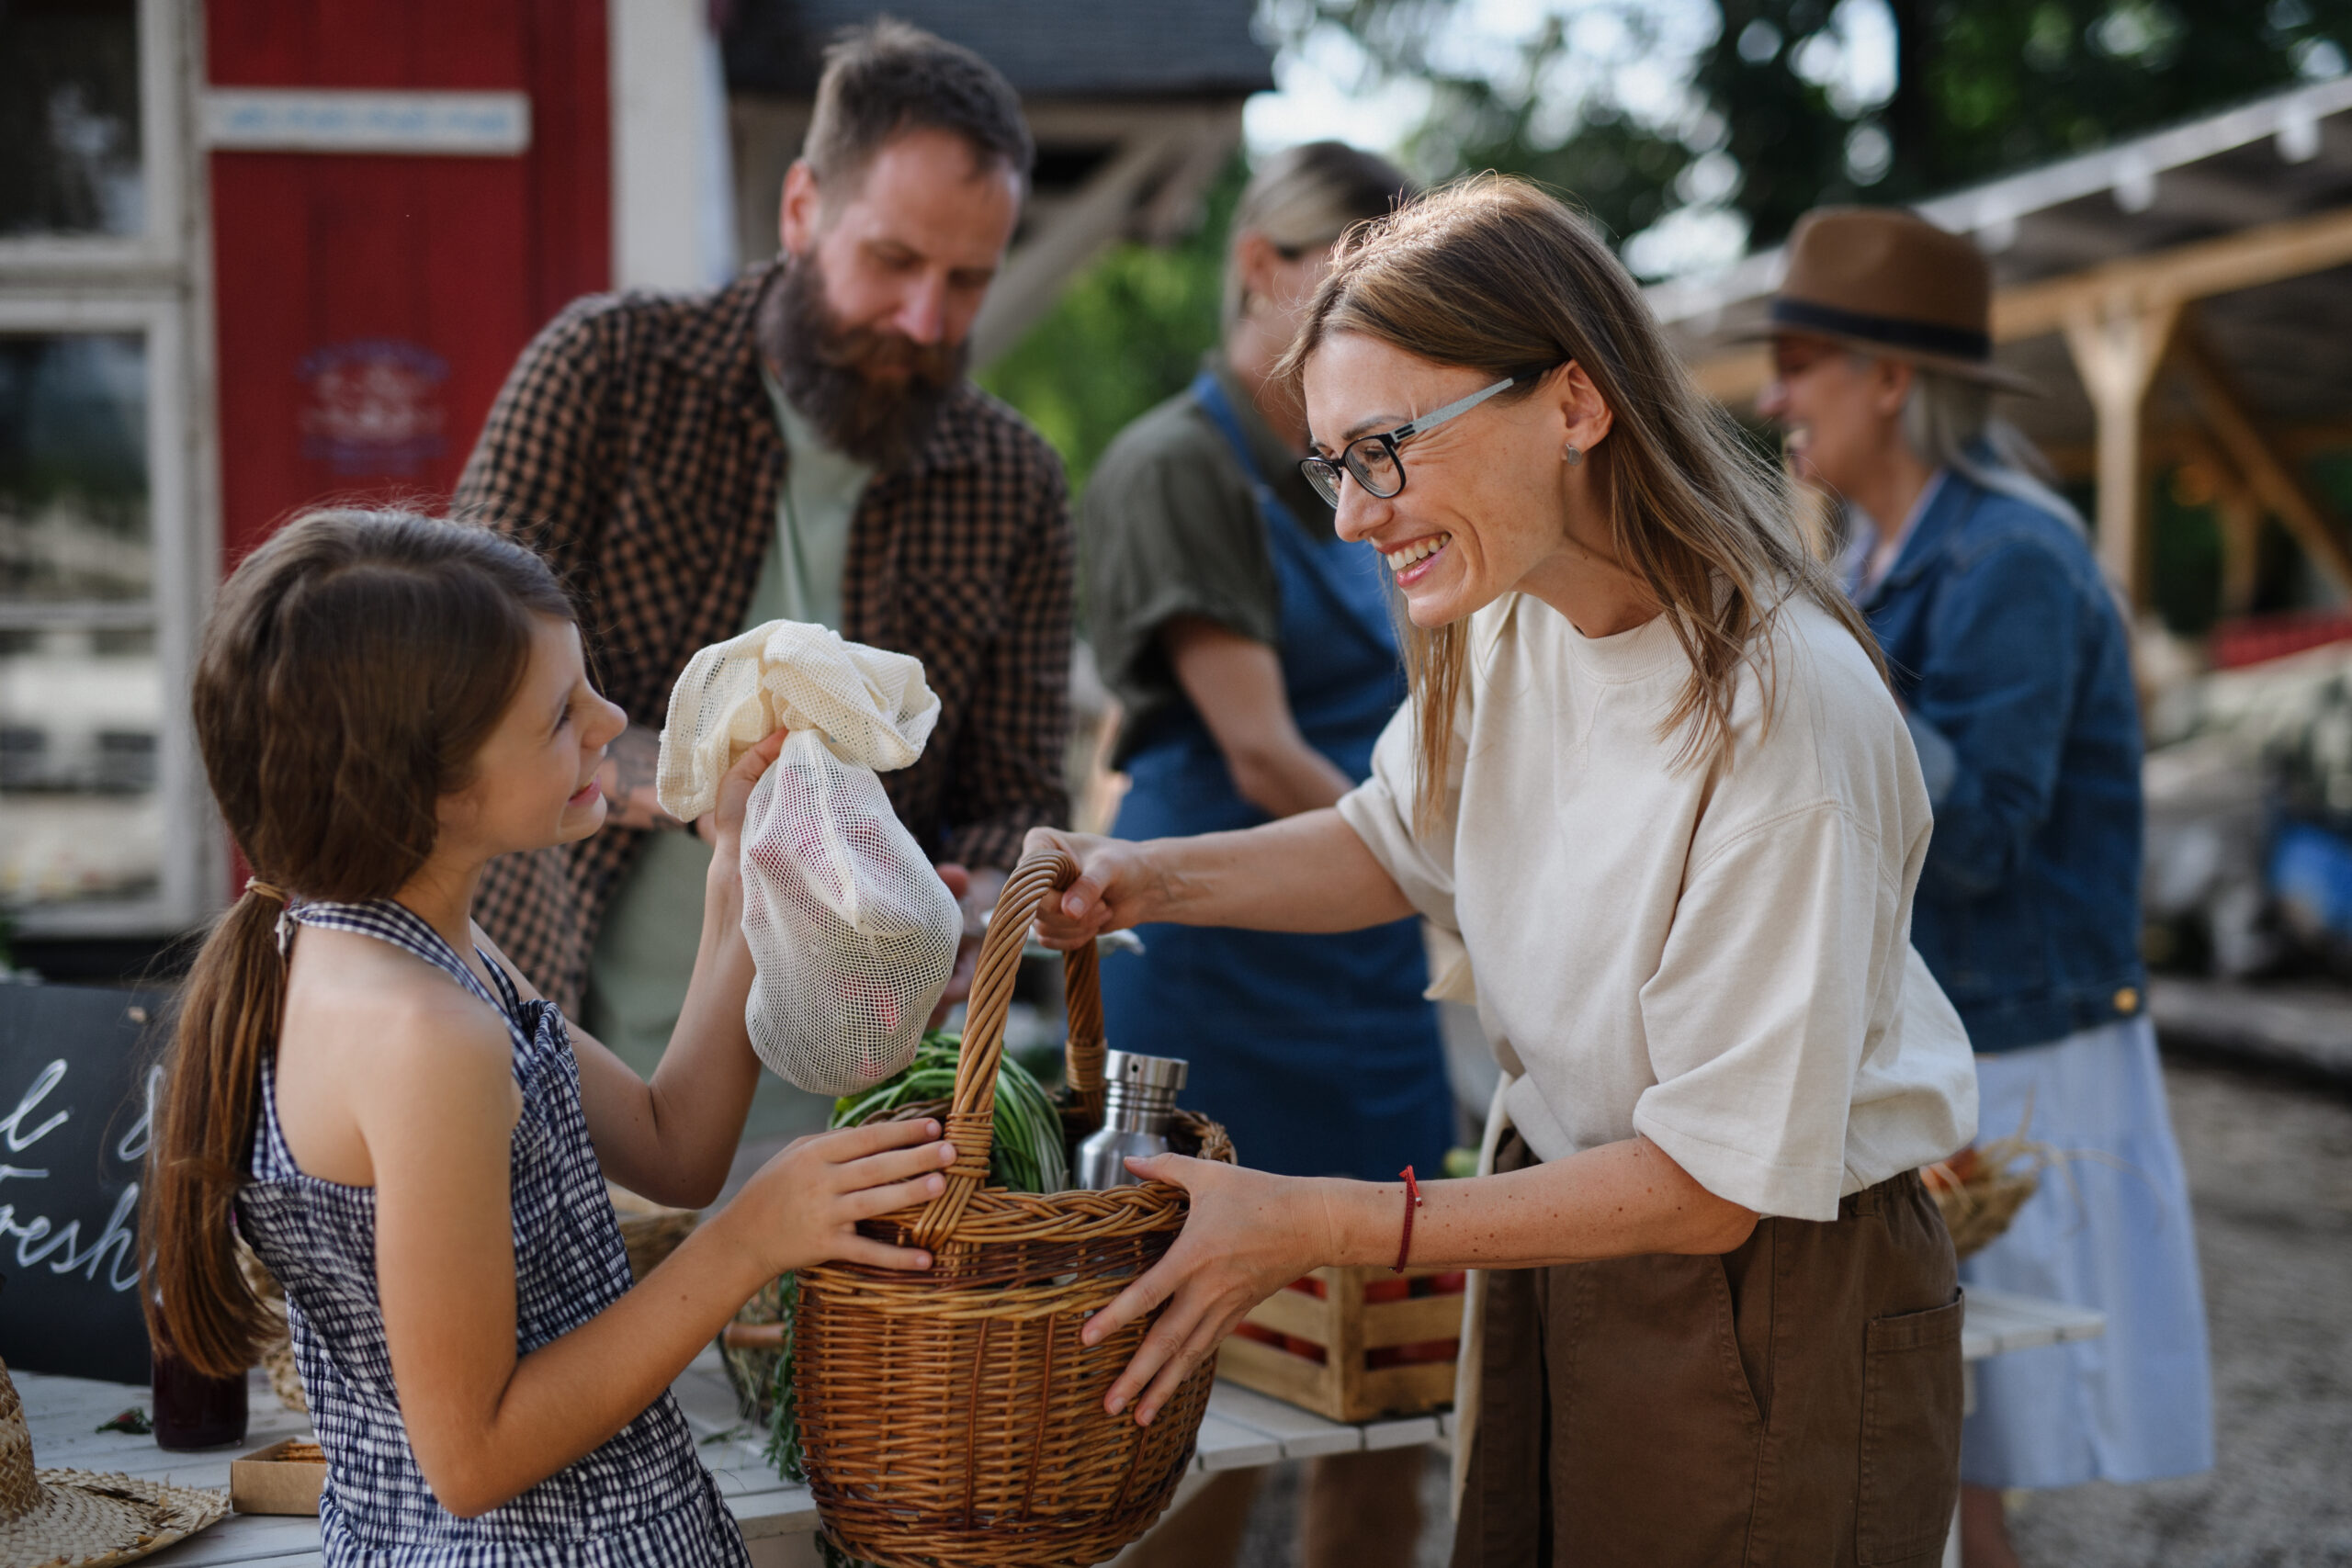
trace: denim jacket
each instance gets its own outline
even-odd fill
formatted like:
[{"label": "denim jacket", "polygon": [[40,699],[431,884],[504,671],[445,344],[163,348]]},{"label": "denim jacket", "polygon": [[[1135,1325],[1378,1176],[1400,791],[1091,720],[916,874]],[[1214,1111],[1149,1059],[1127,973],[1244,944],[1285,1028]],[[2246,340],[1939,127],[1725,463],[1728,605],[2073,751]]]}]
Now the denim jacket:
[{"label": "denim jacket", "polygon": [[1915,902],[1912,941],[1960,1012],[1978,1053],[1996,1053],[2053,1042],[2074,1032],[2135,1014],[2144,1004],[2139,905],[2143,845],[2142,741],[2125,627],[2080,532],[2051,513],[1947,471],[1884,580],[1860,600],[1892,671],[1934,806],[1934,830]]}]

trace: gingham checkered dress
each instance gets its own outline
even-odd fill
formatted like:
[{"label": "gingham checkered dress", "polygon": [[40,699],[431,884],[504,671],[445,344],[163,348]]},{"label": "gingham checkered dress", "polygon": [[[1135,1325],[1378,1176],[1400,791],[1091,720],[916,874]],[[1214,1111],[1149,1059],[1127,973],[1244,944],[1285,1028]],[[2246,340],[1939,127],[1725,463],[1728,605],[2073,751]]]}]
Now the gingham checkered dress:
[{"label": "gingham checkered dress", "polygon": [[[305,1175],[290,1156],[276,1115],[273,1064],[265,1061],[252,1171],[237,1202],[240,1230],[286,1289],[296,1359],[329,1472],[320,1508],[324,1562],[382,1568],[633,1568],[643,1563],[748,1566],[748,1556],[673,1397],[666,1393],[599,1448],[496,1509],[467,1520],[439,1506],[418,1466],[401,1423],[375,1277],[376,1192]],[[365,905],[311,903],[291,911],[299,923],[377,936],[438,966],[507,1020],[523,1106],[511,1140],[510,1179],[517,1295],[516,1351],[524,1355],[585,1324],[630,1288],[631,1271],[581,1109],[577,1067],[560,1011],[545,1001],[524,1002],[494,962],[488,964],[503,996],[494,997],[422,918],[386,899]]]}]

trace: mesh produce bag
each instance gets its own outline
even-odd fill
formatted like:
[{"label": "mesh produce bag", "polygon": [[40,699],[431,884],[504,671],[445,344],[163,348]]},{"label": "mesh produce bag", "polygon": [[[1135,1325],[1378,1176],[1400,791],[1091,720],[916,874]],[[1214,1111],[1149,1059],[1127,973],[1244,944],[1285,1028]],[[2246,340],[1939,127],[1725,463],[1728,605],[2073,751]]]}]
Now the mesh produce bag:
[{"label": "mesh produce bag", "polygon": [[763,1063],[799,1088],[831,1097],[857,1092],[904,1069],[952,970],[963,919],[955,899],[892,809],[876,772],[903,768],[918,759],[940,711],[916,659],[850,643],[820,626],[775,621],[696,653],[676,683],[661,742],[657,791],[664,809],[687,821],[714,808],[721,778],[743,751],[781,726],[792,731],[776,760],[748,799],[741,846],[745,936],[757,970],[745,1010],[752,1043]]}]

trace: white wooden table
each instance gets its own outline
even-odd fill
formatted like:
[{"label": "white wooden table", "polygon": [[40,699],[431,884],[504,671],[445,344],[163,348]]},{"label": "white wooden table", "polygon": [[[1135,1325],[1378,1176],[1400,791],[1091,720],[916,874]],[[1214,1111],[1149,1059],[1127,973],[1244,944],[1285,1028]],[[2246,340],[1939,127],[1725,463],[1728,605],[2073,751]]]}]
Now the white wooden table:
[{"label": "white wooden table", "polygon": [[[165,1452],[149,1438],[93,1429],[120,1410],[152,1404],[146,1388],[12,1371],[33,1437],[37,1465],[124,1472],[184,1484],[226,1488],[230,1460],[280,1438],[308,1435],[308,1419],[281,1409],[261,1373],[253,1374],[248,1438],[235,1447],[191,1454]],[[781,1481],[761,1455],[763,1438],[741,1424],[715,1350],[697,1359],[673,1386],[759,1568],[797,1568],[816,1559],[808,1542],[820,1521],[808,1489]],[[1334,1423],[1222,1381],[1213,1393],[1193,1464],[1199,1474],[1340,1452],[1407,1447],[1451,1440],[1451,1413],[1357,1424]],[[233,1515],[220,1524],[146,1560],[157,1568],[224,1568],[264,1563],[268,1568],[315,1568],[320,1562],[318,1526],[311,1517]],[[2098,1313],[1991,1292],[1972,1292],[1962,1347],[1966,1359],[2099,1336],[2105,1322]]]}]

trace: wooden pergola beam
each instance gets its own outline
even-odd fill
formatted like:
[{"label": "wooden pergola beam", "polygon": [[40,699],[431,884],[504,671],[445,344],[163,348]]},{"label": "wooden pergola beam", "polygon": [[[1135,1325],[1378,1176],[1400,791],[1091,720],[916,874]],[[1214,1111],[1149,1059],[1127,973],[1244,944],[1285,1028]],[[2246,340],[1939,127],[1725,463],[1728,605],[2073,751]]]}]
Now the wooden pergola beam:
[{"label": "wooden pergola beam", "polygon": [[[2272,424],[2270,434],[2273,446],[2294,465],[2334,452],[2352,448],[2352,419],[2332,419],[2289,424]],[[2041,453],[2062,480],[2075,482],[2092,479],[2096,471],[2096,444],[2052,444],[2041,446]],[[2152,427],[2147,437],[2147,452],[2151,465],[2158,468],[2203,455],[2204,446],[2191,445],[2182,428],[2160,421]]]},{"label": "wooden pergola beam", "polygon": [[2178,333],[2174,359],[2204,423],[2263,506],[2273,513],[2339,591],[2352,597],[2352,550],[2342,524],[2256,420],[2231,374],[2193,323]]},{"label": "wooden pergola beam", "polygon": [[2068,348],[2097,417],[2096,544],[2102,565],[2135,608],[2147,603],[2149,586],[2148,471],[2144,449],[2149,394],[2172,341],[2183,308],[2178,300],[2137,301],[2125,295],[2075,297],[2064,326]]},{"label": "wooden pergola beam", "polygon": [[2086,304],[2109,311],[2128,301],[2146,307],[2167,299],[2174,306],[2352,264],[2352,206],[2272,223],[2142,256],[2128,257],[2061,277],[1998,291],[1992,304],[1992,333],[1996,342],[2017,342],[2059,331]]}]

